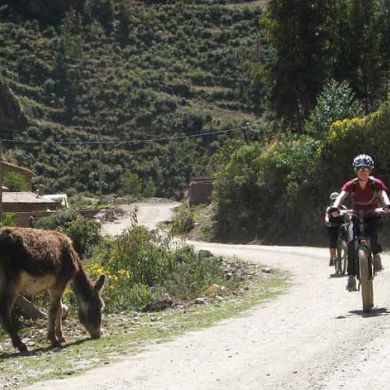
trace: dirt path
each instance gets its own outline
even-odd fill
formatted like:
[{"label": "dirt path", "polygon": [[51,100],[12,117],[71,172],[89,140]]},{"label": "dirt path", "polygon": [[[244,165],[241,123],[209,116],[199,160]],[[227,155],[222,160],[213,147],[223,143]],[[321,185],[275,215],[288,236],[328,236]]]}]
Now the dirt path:
[{"label": "dirt path", "polygon": [[[388,368],[390,353],[389,339],[390,335],[390,283],[388,270],[383,271],[375,280],[376,308],[371,315],[362,315],[360,293],[349,293],[344,290],[346,278],[329,278],[330,269],[327,265],[327,251],[319,248],[229,245],[202,243],[193,243],[196,247],[210,250],[216,254],[230,256],[234,255],[291,272],[293,283],[288,293],[271,302],[256,307],[243,317],[229,320],[207,329],[191,332],[167,343],[152,346],[150,350],[129,358],[118,364],[92,370],[81,376],[38,384],[29,389],[74,389],[78,388],[95,389],[178,389],[345,389],[385,389],[389,388],[390,374]],[[384,256],[384,265],[390,268],[390,257]]]},{"label": "dirt path", "polygon": [[128,205],[122,205],[121,208],[127,212],[124,217],[112,222],[105,223],[102,227],[102,234],[113,235],[118,235],[125,229],[130,226],[132,222],[131,213],[136,211],[138,222],[146,226],[147,228],[152,229],[156,228],[158,223],[170,220],[174,208],[180,205],[181,203],[167,200],[156,200],[151,202],[139,202]]}]

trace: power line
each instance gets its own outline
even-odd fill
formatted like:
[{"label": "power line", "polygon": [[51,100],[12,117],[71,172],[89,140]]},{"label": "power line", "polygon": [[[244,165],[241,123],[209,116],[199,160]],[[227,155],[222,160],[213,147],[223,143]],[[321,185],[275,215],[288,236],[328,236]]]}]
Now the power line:
[{"label": "power line", "polygon": [[[151,143],[165,141],[171,141],[185,139],[196,138],[205,136],[210,135],[215,135],[227,133],[232,132],[238,130],[242,130],[242,126],[234,128],[228,129],[218,131],[206,132],[195,134],[186,135],[173,137],[166,137],[151,139],[122,140],[108,141],[60,141],[48,140],[42,141],[28,140],[24,140],[2,139],[0,136],[0,140],[5,143],[24,144],[47,144],[70,145],[116,145],[116,146],[129,144],[146,143]],[[254,130],[249,128],[246,130]]]}]

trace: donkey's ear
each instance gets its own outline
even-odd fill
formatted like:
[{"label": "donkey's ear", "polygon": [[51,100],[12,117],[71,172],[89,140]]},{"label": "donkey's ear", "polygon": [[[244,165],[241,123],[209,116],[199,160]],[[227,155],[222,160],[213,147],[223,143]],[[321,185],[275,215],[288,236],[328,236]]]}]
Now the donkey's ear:
[{"label": "donkey's ear", "polygon": [[96,282],[95,282],[94,286],[94,290],[97,292],[99,292],[103,287],[105,282],[106,276],[104,275],[100,275]]}]

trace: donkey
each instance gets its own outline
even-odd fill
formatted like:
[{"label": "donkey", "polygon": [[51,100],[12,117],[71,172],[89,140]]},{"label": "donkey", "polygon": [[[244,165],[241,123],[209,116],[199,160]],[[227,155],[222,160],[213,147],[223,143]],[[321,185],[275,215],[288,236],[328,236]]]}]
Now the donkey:
[{"label": "donkey", "polygon": [[11,338],[13,346],[21,352],[27,351],[27,347],[20,338],[13,320],[12,312],[18,293],[25,294],[31,296],[43,291],[49,290],[50,304],[47,337],[54,347],[65,341],[62,331],[62,306],[61,299],[68,282],[71,282],[71,287],[79,303],[79,320],[90,334],[92,338],[99,338],[101,334],[101,311],[104,305],[99,293],[105,283],[105,276],[101,274],[95,283],[91,282],[86,274],[81,261],[73,247],[70,239],[63,234],[56,231],[51,231],[28,228],[12,227],[0,228],[0,311],[4,328]]}]

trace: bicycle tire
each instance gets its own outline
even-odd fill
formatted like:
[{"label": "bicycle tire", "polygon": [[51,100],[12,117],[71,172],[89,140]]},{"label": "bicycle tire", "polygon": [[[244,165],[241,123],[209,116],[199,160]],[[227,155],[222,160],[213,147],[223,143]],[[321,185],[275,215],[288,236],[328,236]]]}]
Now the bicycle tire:
[{"label": "bicycle tire", "polygon": [[365,248],[359,248],[358,252],[359,266],[360,285],[362,296],[363,312],[367,313],[372,309],[374,305],[373,284],[372,272],[370,272],[370,256],[368,252]]},{"label": "bicycle tire", "polygon": [[342,251],[341,270],[341,274],[344,275],[345,275],[347,269],[348,259],[348,244],[347,242],[343,240],[342,243]]},{"label": "bicycle tire", "polygon": [[342,259],[343,255],[342,244],[339,240],[337,247],[336,256],[334,260],[335,274],[336,275],[341,275],[342,273]]}]

